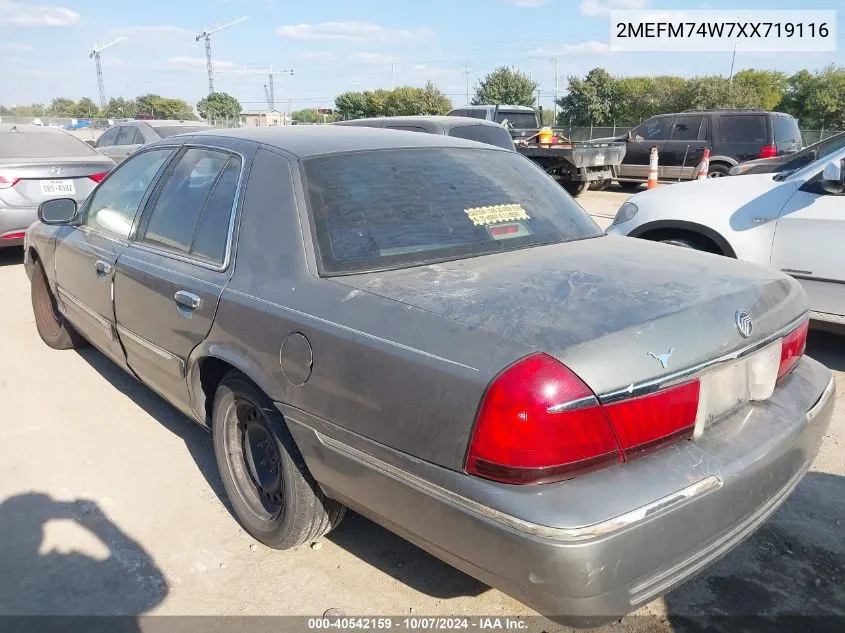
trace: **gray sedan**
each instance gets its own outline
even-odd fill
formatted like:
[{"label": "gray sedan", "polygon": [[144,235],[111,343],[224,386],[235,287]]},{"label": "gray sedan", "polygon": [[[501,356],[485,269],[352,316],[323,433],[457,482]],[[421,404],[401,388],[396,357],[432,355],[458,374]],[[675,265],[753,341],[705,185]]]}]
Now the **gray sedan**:
[{"label": "gray sedan", "polygon": [[785,500],[811,465],[830,421],[835,386],[828,368],[803,355],[807,330],[807,299],[798,283],[773,270],[670,246],[604,235],[561,188],[528,160],[511,151],[444,136],[348,127],[231,130],[164,139],[144,148],[117,168],[79,209],[73,200],[46,201],[28,235],[25,265],[31,280],[36,327],[46,344],[62,350],[90,342],[211,433],[219,470],[236,516],[248,533],[273,548],[294,548],[338,526],[349,506],[471,575],[564,622],[595,626],[670,590],[743,541]]},{"label": "gray sedan", "polygon": [[43,201],[51,198],[68,197],[81,202],[114,166],[114,162],[98,153],[84,142],[61,130],[39,126],[0,124],[0,248],[22,245],[26,228],[37,219],[37,207]]},{"label": "gray sedan", "polygon": [[118,163],[147,143],[187,132],[197,132],[213,130],[213,126],[198,121],[165,120],[140,120],[136,121],[126,121],[115,125],[109,128],[97,139],[95,146],[100,152],[108,156]]}]

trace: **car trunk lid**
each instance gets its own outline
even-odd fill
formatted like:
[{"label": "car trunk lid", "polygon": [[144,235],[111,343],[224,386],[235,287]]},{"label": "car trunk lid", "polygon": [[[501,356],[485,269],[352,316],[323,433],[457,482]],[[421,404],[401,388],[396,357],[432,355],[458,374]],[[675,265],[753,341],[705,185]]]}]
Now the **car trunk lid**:
[{"label": "car trunk lid", "polygon": [[95,178],[110,171],[114,166],[114,162],[104,156],[18,159],[13,162],[0,163],[0,174],[6,183],[0,190],[0,199],[7,205],[13,207],[32,207],[47,199],[59,197],[69,197],[81,201],[87,197],[102,177]]},{"label": "car trunk lid", "polygon": [[[712,360],[765,339],[806,312],[806,299],[799,285],[782,274],[729,259],[671,246],[611,236],[397,270],[335,278],[342,283],[429,311],[492,335],[491,344],[512,346],[515,359],[533,351],[547,352],[569,366],[598,394],[609,393]],[[754,324],[748,338],[739,333],[737,313],[746,312]]]}]

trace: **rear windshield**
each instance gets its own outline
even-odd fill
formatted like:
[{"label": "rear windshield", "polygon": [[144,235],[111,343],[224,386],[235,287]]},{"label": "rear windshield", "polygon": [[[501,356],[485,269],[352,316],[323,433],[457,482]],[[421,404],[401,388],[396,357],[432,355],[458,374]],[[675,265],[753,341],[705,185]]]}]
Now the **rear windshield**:
[{"label": "rear windshield", "polygon": [[773,116],[774,138],[778,151],[785,151],[796,150],[802,147],[803,143],[801,133],[799,129],[797,121],[791,116]]},{"label": "rear windshield", "polygon": [[520,154],[495,150],[451,148],[417,148],[393,150],[377,150],[315,157],[304,161],[305,177],[323,275],[344,274],[403,267],[599,236],[603,234],[589,216],[550,178]]},{"label": "rear windshield", "polygon": [[513,150],[514,146],[513,141],[509,133],[504,128],[491,125],[468,125],[454,127],[449,130],[449,136],[461,138],[476,141],[503,148]]},{"label": "rear windshield", "polygon": [[534,129],[538,127],[535,113],[531,112],[520,112],[498,111],[495,118],[496,122],[501,124],[507,120],[514,129]]},{"label": "rear windshield", "polygon": [[729,115],[718,118],[719,136],[720,143],[745,142],[751,142],[763,145],[767,142],[766,120],[764,116],[760,115],[740,115],[734,116]]},{"label": "rear windshield", "polygon": [[178,134],[196,132],[202,132],[214,129],[213,126],[199,125],[187,126],[170,125],[166,126],[151,126],[153,130],[162,138],[173,136]]},{"label": "rear windshield", "polygon": [[98,155],[100,154],[84,142],[68,134],[61,132],[52,133],[19,131],[0,134],[0,158],[22,159],[27,158],[41,158],[74,157]]}]

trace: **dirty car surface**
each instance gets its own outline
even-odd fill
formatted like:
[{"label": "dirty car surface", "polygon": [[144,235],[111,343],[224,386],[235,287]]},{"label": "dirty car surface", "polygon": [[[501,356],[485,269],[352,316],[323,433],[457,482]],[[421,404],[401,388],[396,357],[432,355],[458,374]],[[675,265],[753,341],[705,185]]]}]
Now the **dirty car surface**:
[{"label": "dirty car surface", "polygon": [[313,127],[212,132],[156,142],[126,161],[106,179],[74,217],[30,228],[26,258],[39,334],[54,348],[76,347],[88,340],[211,432],[222,478],[239,521],[256,538],[276,548],[297,547],[336,526],[348,505],[467,573],[546,614],[577,625],[595,625],[632,610],[686,580],[750,535],[793,490],[815,457],[830,419],[834,386],[829,369],[803,355],[808,317],[802,287],[778,272],[685,249],[604,235],[572,199],[539,169],[515,153],[447,137],[361,128]]}]

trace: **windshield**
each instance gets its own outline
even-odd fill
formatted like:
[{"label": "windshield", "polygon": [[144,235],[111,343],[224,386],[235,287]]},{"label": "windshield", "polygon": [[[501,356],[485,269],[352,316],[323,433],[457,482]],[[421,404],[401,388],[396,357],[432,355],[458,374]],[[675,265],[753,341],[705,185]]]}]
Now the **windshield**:
[{"label": "windshield", "polygon": [[151,126],[154,132],[155,132],[162,138],[168,137],[184,133],[192,133],[203,132],[214,129],[214,126],[204,125],[193,125],[187,126],[170,125],[166,126]]},{"label": "windshield", "polygon": [[536,129],[538,125],[535,112],[515,111],[505,111],[499,110],[496,115],[496,122],[501,124],[507,120],[514,129]]},{"label": "windshield", "polygon": [[100,154],[84,142],[69,134],[62,132],[33,132],[19,131],[4,133],[0,138],[0,158],[22,159],[29,158],[48,158],[93,156]]},{"label": "windshield", "polygon": [[345,274],[411,266],[432,262],[514,250],[537,245],[569,241],[602,235],[600,229],[560,186],[529,161],[516,153],[497,150],[453,148],[419,148],[415,149],[379,150],[321,156],[303,161],[309,202],[323,275]]},{"label": "windshield", "polygon": [[845,159],[845,147],[835,152],[818,159],[806,166],[795,171],[782,173],[775,176],[774,180],[791,180],[802,181],[807,180],[812,177],[823,168],[826,163],[832,161],[840,161]]}]

